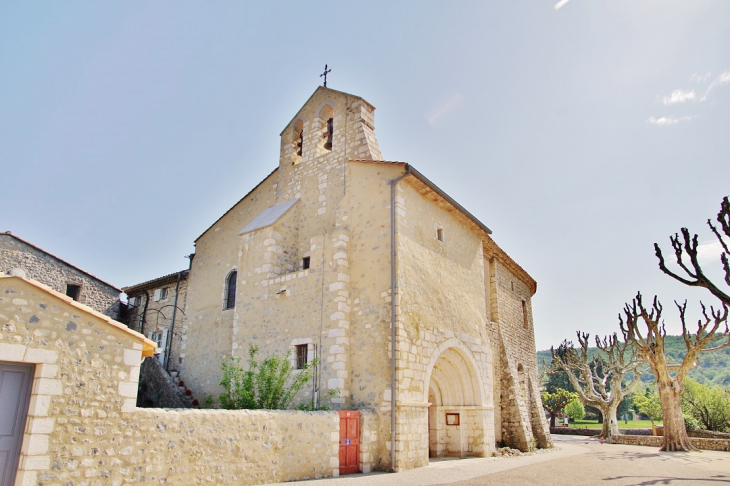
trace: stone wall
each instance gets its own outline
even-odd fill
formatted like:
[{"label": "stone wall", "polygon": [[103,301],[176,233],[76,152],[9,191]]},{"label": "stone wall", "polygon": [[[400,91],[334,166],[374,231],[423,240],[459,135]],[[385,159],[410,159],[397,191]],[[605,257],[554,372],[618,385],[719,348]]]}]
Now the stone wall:
[{"label": "stone wall", "polygon": [[20,268],[24,270],[27,277],[42,283],[61,293],[65,294],[67,284],[79,285],[81,289],[78,301],[114,319],[119,317],[119,296],[122,291],[71,265],[50,254],[43,251],[7,233],[0,233],[0,274],[4,274],[14,268]]},{"label": "stone wall", "polygon": [[[184,410],[141,409],[135,407],[137,384],[142,354],[152,355],[153,344],[125,326],[74,302],[69,298],[39,284],[16,277],[0,277],[0,354],[4,361],[35,364],[35,377],[16,484],[27,486],[38,484],[117,485],[130,482],[153,482],[157,484],[254,484],[338,475],[339,416],[336,412]],[[367,455],[373,440],[371,425],[365,429],[369,436],[363,451]],[[364,422],[371,424],[373,416],[368,415]]]},{"label": "stone wall", "polygon": [[517,276],[502,262],[492,255],[485,253],[487,260],[484,265],[490,267],[491,279],[492,319],[497,319],[496,323],[489,325],[494,336],[494,353],[500,356],[499,370],[501,374],[498,386],[500,399],[502,440],[512,447],[516,447],[523,451],[532,449],[535,445],[542,448],[550,447],[549,427],[544,415],[540,394],[531,300],[532,290],[527,282]]},{"label": "stone wall", "polygon": [[[611,437],[611,443],[617,444],[634,445],[657,447],[662,447],[663,443],[663,437],[659,436],[618,435]],[[694,446],[702,450],[726,451],[730,452],[730,439],[691,438],[690,440]]]}]

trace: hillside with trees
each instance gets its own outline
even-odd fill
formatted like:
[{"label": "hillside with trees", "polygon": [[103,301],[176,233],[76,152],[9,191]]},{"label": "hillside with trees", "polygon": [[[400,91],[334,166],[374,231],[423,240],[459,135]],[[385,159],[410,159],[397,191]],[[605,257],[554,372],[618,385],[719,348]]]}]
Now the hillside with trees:
[{"label": "hillside with trees", "polygon": [[[716,385],[726,388],[730,388],[730,347],[711,352],[701,354],[697,366],[689,372],[688,376],[698,382],[709,386]],[[666,353],[674,362],[679,363],[687,352],[682,336],[672,336],[666,335],[665,344]],[[538,351],[538,359],[539,369],[542,374],[543,360],[547,365],[551,365],[551,355],[550,350]],[[654,376],[650,373],[645,373],[640,379],[647,384],[654,382]],[[589,347],[589,356],[594,356],[597,352],[596,347]]]}]

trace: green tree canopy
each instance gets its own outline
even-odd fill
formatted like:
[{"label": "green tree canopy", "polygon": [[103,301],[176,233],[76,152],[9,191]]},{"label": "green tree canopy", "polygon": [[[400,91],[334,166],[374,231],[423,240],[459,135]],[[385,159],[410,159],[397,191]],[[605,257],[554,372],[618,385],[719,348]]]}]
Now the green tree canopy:
[{"label": "green tree canopy", "polygon": [[701,384],[690,378],[686,378],[684,383],[685,385],[685,390],[682,396],[682,406],[684,413],[696,419],[701,428],[708,430],[722,432],[730,431],[730,391],[724,389],[718,386],[709,386]]},{"label": "green tree canopy", "polygon": [[572,421],[584,419],[585,415],[585,410],[583,405],[580,400],[576,398],[570,402],[565,406],[565,412],[569,417]]},{"label": "green tree canopy", "polygon": [[558,388],[554,393],[542,392],[541,397],[543,406],[550,414],[550,426],[555,428],[555,418],[557,414],[561,412],[568,403],[578,398],[577,393]]},{"label": "green tree canopy", "polygon": [[643,395],[638,393],[633,396],[633,401],[636,411],[648,417],[654,427],[656,421],[657,422],[661,421],[663,416],[661,400],[657,392],[647,388]]}]

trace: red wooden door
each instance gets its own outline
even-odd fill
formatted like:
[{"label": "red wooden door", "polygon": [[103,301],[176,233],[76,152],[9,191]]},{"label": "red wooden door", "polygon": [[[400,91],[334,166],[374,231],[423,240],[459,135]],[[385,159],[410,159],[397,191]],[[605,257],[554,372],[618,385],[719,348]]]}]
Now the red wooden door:
[{"label": "red wooden door", "polygon": [[359,472],[359,454],[360,432],[360,411],[339,411],[340,423],[339,462],[339,471],[340,475],[355,473]]}]

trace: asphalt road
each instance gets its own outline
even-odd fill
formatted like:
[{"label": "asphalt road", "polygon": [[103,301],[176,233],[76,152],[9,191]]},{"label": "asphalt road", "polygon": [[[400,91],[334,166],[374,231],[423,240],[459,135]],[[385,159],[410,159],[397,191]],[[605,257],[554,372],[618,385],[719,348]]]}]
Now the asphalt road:
[{"label": "asphalt road", "polygon": [[601,444],[595,439],[579,436],[553,436],[555,449],[518,457],[482,458],[432,461],[429,466],[399,473],[380,473],[347,475],[342,477],[280,484],[308,486],[418,486],[446,484],[464,486],[490,485],[509,486],[515,485],[565,486],[599,484],[608,486],[621,485],[713,485],[730,484],[730,453],[710,451],[686,453],[660,453],[657,448],[636,446]]}]

